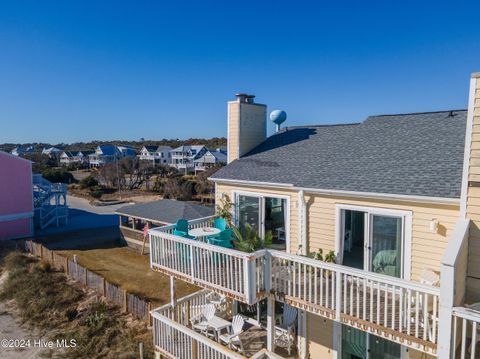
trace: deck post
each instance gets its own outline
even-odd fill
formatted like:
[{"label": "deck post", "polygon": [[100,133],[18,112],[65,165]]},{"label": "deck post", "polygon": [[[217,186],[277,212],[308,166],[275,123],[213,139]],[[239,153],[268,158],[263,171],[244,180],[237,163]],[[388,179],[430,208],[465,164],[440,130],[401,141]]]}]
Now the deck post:
[{"label": "deck post", "polygon": [[170,299],[171,305],[174,309],[177,305],[176,292],[176,278],[172,276],[170,276]]},{"label": "deck post", "polygon": [[[335,281],[332,280],[332,285],[333,285],[334,281],[336,286],[335,291],[335,320],[340,322],[341,318],[341,309],[342,281],[342,273],[338,270],[335,275]],[[333,275],[332,278],[333,280]]]},{"label": "deck post", "polygon": [[[275,321],[276,323],[275,314],[275,299],[271,291],[271,255],[268,251],[265,256],[265,289],[267,296],[267,349],[273,353],[275,346]],[[258,308],[257,310],[257,316],[258,314]]]},{"label": "deck post", "polygon": [[452,311],[453,307],[460,305],[464,302],[465,292],[465,279],[467,275],[468,249],[468,242],[470,221],[467,219],[459,219],[457,222],[441,263],[441,275],[439,303],[439,315],[438,322],[442,324],[438,326],[437,351],[438,355],[438,359],[449,359],[451,355],[453,340],[457,339],[452,337]]},{"label": "deck post", "polygon": [[269,294],[267,298],[267,350],[273,352],[275,348],[275,301],[274,296]]}]

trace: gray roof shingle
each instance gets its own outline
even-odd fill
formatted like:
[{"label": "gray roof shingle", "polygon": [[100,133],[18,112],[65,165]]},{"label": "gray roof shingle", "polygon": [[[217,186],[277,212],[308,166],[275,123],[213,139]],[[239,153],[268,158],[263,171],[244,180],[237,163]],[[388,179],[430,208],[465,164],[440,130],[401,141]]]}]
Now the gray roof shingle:
[{"label": "gray roof shingle", "polygon": [[213,207],[207,207],[182,201],[164,199],[161,200],[138,204],[125,206],[118,209],[116,212],[120,214],[128,215],[140,218],[144,218],[153,221],[165,223],[174,223],[179,219],[183,218],[189,220],[201,218],[213,215],[215,211]]},{"label": "gray roof shingle", "polygon": [[394,115],[370,116],[364,122],[355,124],[288,127],[273,135],[249,153],[216,172],[211,178],[289,184],[300,187],[333,190],[454,198],[460,198],[467,110],[448,111]]}]

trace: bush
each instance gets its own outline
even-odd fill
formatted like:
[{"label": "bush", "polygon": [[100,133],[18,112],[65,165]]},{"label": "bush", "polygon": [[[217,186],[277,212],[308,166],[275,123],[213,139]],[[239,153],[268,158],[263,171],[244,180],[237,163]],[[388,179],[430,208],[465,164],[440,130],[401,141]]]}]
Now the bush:
[{"label": "bush", "polygon": [[48,168],[50,169],[47,169],[42,172],[42,176],[49,181],[55,183],[65,183],[69,184],[77,182],[76,181],[72,174],[65,169],[52,168]]},{"label": "bush", "polygon": [[98,186],[98,181],[93,175],[89,175],[81,180],[79,183],[80,188],[83,189],[89,189]]},{"label": "bush", "polygon": [[100,199],[102,197],[103,193],[102,189],[98,187],[94,187],[94,188],[90,190],[90,194],[93,198],[97,199]]}]

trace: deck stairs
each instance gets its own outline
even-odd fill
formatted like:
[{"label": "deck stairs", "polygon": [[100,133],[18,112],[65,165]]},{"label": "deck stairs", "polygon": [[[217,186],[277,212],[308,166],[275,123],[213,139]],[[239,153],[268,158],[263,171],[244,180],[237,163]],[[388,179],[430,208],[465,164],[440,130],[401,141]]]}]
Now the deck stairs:
[{"label": "deck stairs", "polygon": [[57,227],[61,225],[66,225],[68,221],[67,191],[66,185],[61,183],[52,183],[38,174],[34,174],[33,177],[33,197],[35,213],[35,223],[36,227],[43,229],[51,225],[56,225]]}]

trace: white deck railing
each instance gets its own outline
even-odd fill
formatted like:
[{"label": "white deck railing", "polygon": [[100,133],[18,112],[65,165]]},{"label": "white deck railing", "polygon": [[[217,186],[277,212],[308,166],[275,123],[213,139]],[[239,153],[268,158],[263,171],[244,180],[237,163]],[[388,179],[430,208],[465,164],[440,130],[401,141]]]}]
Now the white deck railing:
[{"label": "white deck railing", "polygon": [[438,325],[439,288],[369,272],[276,251],[270,250],[271,291],[278,297],[292,305],[371,332],[398,342],[414,341],[411,346],[418,349],[419,342],[422,350],[433,353],[436,349]]},{"label": "white deck railing", "polygon": [[[238,353],[219,343],[214,341],[195,331],[190,328],[190,319],[200,314],[205,306],[208,302],[208,295],[212,293],[207,290],[202,290],[181,298],[176,301],[176,305],[174,308],[170,303],[152,311],[154,345],[157,351],[169,358],[202,359],[238,359],[246,357]],[[282,357],[263,349],[253,355],[252,358],[261,359],[279,359]]]},{"label": "white deck railing", "polygon": [[[264,275],[265,251],[258,251],[254,253],[247,253],[173,235],[174,225],[151,229],[149,233],[150,241],[150,257],[152,269],[162,271],[203,287],[212,289],[233,298],[251,304],[255,303],[257,299],[264,291]],[[204,227],[211,224],[213,216],[189,222],[190,228]]]},{"label": "white deck railing", "polygon": [[[267,291],[275,295],[277,299],[291,305],[361,329],[377,335],[432,354],[436,354],[438,337],[439,299],[440,292],[439,288],[335,264],[320,261],[275,250],[261,250],[254,253],[246,253],[172,235],[174,225],[153,229],[149,232],[151,249],[151,267],[246,303],[252,304],[265,297]],[[213,217],[190,222],[190,228],[210,226]]]},{"label": "white deck railing", "polygon": [[480,357],[480,345],[477,344],[480,340],[480,312],[461,307],[457,307],[453,309],[453,329],[451,349],[451,353],[450,358],[468,359],[469,358],[474,359]]},{"label": "white deck railing", "polygon": [[154,345],[157,351],[168,358],[203,359],[215,358],[218,359],[241,359],[245,357],[196,332],[191,329],[172,320],[154,311],[152,312],[153,324]]}]

